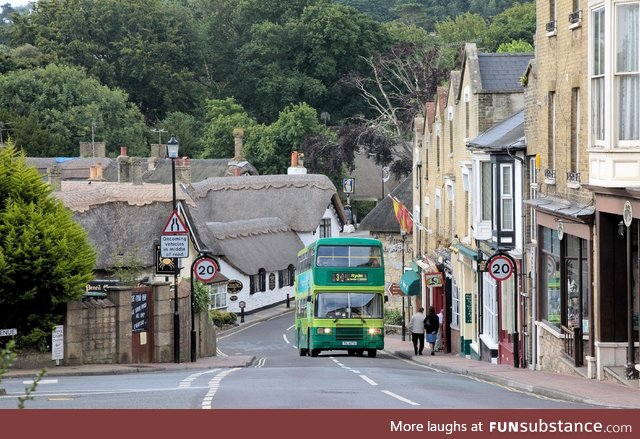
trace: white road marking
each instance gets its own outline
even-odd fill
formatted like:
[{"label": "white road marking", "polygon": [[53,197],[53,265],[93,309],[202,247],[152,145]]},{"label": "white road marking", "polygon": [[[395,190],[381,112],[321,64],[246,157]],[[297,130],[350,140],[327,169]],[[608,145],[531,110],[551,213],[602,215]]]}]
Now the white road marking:
[{"label": "white road marking", "polygon": [[184,379],[179,383],[179,388],[184,388],[191,387],[192,383],[198,378],[203,375],[213,373],[219,370],[220,369],[214,369],[212,370],[208,370],[203,372],[195,373],[194,373],[190,375]]},{"label": "white road marking", "polygon": [[359,374],[360,378],[361,378],[368,383],[373,386],[377,386],[378,384],[376,382],[369,378],[365,375]]},{"label": "white road marking", "polygon": [[261,368],[265,365],[267,357],[263,357],[259,359],[257,364],[253,367],[256,368]]},{"label": "white road marking", "polygon": [[228,355],[224,353],[218,348],[217,347],[216,352],[217,356],[223,357],[227,357]]},{"label": "white road marking", "polygon": [[387,390],[383,390],[382,393],[384,393],[399,400],[408,404],[416,406],[420,404],[400,396],[392,392]]},{"label": "white road marking", "polygon": [[[55,379],[43,379],[39,381],[38,384],[57,384],[59,380]],[[28,385],[32,385],[34,382],[34,380],[26,380],[21,383]]]},{"label": "white road marking", "polygon": [[282,335],[285,342],[285,343],[290,344],[290,343],[287,338],[286,335],[287,334],[284,334]]},{"label": "white road marking", "polygon": [[202,405],[202,409],[212,409],[212,400],[220,385],[221,380],[226,376],[231,373],[235,371],[242,369],[240,368],[235,368],[231,369],[228,369],[219,373],[209,381],[209,391],[203,399]]}]

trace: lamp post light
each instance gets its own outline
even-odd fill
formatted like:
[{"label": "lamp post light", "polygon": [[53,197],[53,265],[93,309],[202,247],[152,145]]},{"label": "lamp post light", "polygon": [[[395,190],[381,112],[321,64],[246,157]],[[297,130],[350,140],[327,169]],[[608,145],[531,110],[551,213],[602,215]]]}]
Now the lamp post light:
[{"label": "lamp post light", "polygon": [[[177,283],[178,271],[178,264],[176,264],[174,268],[174,363],[180,363],[180,324],[178,302],[178,287]],[[175,137],[172,135],[167,144],[167,155],[171,158],[172,166],[172,188],[173,210],[177,211],[176,183],[175,168],[175,160],[178,156],[179,144]]]},{"label": "lamp post light", "polygon": [[[407,234],[405,230],[401,229],[402,243],[402,259],[401,278],[404,274],[405,258],[405,242]],[[405,298],[403,293],[402,300],[402,341],[406,341],[405,331],[406,333],[405,312]]]},{"label": "lamp post light", "polygon": [[195,307],[196,309],[194,290],[194,268],[197,262],[202,259],[209,257],[213,253],[209,250],[204,248],[199,251],[199,255],[195,258],[191,265],[190,276],[191,309],[191,342],[190,346],[191,362],[197,362],[197,351],[196,347],[197,341],[195,326]]}]

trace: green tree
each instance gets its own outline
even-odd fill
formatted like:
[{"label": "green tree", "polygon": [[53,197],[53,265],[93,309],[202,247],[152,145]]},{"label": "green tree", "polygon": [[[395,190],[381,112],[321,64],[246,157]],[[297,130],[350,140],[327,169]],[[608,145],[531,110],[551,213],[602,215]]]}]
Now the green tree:
[{"label": "green tree", "polygon": [[529,42],[522,40],[515,40],[508,43],[503,43],[497,48],[497,53],[526,53],[533,52],[534,48]]},{"label": "green tree", "polygon": [[17,70],[0,76],[0,114],[2,120],[11,124],[14,141],[30,156],[78,156],[78,142],[91,140],[93,124],[96,140],[107,142],[107,149],[115,153],[119,145],[127,145],[134,156],[146,153],[145,134],[146,130],[141,113],[127,101],[127,94],[118,90],[111,90],[93,78],[89,78],[82,70],[73,67],[50,65],[45,68],[39,68],[31,70]]},{"label": "green tree", "polygon": [[462,55],[465,43],[475,42],[481,50],[487,30],[487,24],[484,18],[477,14],[472,14],[467,12],[458,16],[454,19],[449,18],[436,24],[436,31],[441,41],[442,46],[440,66],[448,70],[460,68],[462,59]]},{"label": "green tree", "polygon": [[51,62],[64,63],[84,67],[89,74],[99,79],[101,83],[113,88],[120,88],[127,91],[131,98],[150,122],[155,122],[171,111],[192,111],[200,105],[206,92],[206,75],[202,56],[204,45],[192,10],[186,2],[158,0],[39,0],[34,6],[32,13],[16,16],[9,32],[11,44],[16,46],[27,43],[32,44],[44,53]]},{"label": "green tree", "polygon": [[236,128],[243,128],[246,134],[256,123],[246,112],[242,106],[233,98],[221,99],[223,100],[213,99],[207,100],[206,107],[206,116],[203,141],[203,147],[201,158],[230,158],[234,156],[234,145],[233,130]]},{"label": "green tree", "polygon": [[496,51],[498,47],[502,44],[520,40],[525,41],[532,45],[536,26],[536,15],[535,2],[530,2],[526,3],[517,3],[495,16],[488,28],[484,38],[486,50],[490,52]]},{"label": "green tree", "polygon": [[[185,156],[193,158],[198,158],[201,156],[203,147],[202,141],[203,135],[203,122],[192,115],[181,112],[171,112],[158,124],[157,128],[165,129],[167,136],[174,135],[179,141],[180,145],[179,152],[181,156]],[[158,141],[153,134],[149,139],[151,144]]]},{"label": "green tree", "polygon": [[96,254],[84,229],[73,220],[71,212],[63,206],[61,201],[52,196],[50,186],[42,180],[36,169],[29,166],[10,140],[7,147],[0,150],[0,327],[17,328],[22,345],[45,346],[54,324],[60,324],[66,303],[82,297],[86,283],[92,279],[92,273],[96,260]]}]

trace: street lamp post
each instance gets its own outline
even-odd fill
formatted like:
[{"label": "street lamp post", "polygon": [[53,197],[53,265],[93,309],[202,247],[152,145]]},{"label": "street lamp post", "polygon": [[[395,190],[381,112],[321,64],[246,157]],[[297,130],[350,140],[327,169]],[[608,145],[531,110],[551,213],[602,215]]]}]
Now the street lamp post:
[{"label": "street lamp post", "polygon": [[[180,363],[180,325],[178,301],[178,287],[177,283],[178,271],[178,264],[176,264],[174,268],[174,363]],[[177,211],[176,183],[175,168],[175,160],[178,156],[179,144],[173,135],[172,135],[167,144],[167,151],[168,155],[171,159],[172,165],[172,188],[173,210]]]},{"label": "street lamp post", "polygon": [[[405,258],[405,249],[406,231],[401,229],[402,243],[402,259],[401,278],[404,274]],[[405,312],[405,298],[403,293],[402,300],[402,341],[406,341],[405,331],[406,333]]]},{"label": "street lamp post", "polygon": [[191,313],[191,344],[190,348],[191,358],[191,362],[197,362],[197,351],[196,347],[197,341],[195,326],[195,307],[196,309],[194,290],[194,269],[195,265],[198,261],[211,255],[211,251],[205,248],[200,250],[199,254],[193,261],[191,265],[190,274]]}]

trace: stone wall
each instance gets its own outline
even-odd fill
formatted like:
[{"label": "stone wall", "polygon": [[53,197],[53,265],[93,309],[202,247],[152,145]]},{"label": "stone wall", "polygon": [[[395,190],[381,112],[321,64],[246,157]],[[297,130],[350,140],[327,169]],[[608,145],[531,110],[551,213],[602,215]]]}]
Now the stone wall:
[{"label": "stone wall", "polygon": [[559,332],[554,330],[546,325],[538,322],[538,348],[537,369],[552,372],[568,375],[581,376],[570,363],[570,360],[564,355],[564,340]]}]

